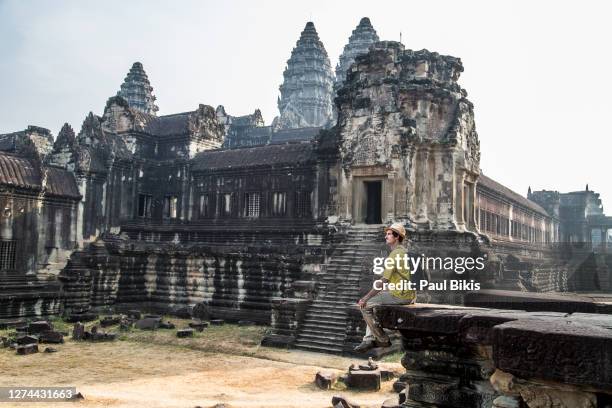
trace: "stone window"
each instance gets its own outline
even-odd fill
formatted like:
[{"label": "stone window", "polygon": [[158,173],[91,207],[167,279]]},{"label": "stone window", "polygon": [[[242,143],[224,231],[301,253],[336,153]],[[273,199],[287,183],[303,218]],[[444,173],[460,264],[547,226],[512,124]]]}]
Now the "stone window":
[{"label": "stone window", "polygon": [[209,217],[211,214],[211,210],[210,206],[211,202],[209,194],[204,194],[200,196],[200,213],[199,213],[201,218],[205,217]]},{"label": "stone window", "polygon": [[178,197],[173,195],[171,196],[167,196],[165,197],[164,206],[164,217],[172,219],[177,218],[178,204]]},{"label": "stone window", "polygon": [[12,240],[0,240],[0,270],[15,270],[16,248],[16,241]]},{"label": "stone window", "polygon": [[311,211],[310,192],[306,191],[295,191],[295,197],[294,208],[296,217],[307,217],[311,215]]},{"label": "stone window", "polygon": [[272,195],[272,214],[276,216],[281,216],[286,214],[286,192],[274,192]]},{"label": "stone window", "polygon": [[231,215],[232,194],[230,193],[226,193],[220,196],[222,201],[221,206],[221,213],[223,216],[227,216]]},{"label": "stone window", "polygon": [[151,212],[152,204],[152,195],[146,194],[139,194],[138,201],[138,217],[147,218],[151,218],[152,214]]},{"label": "stone window", "polygon": [[245,193],[245,199],[244,203],[245,205],[245,215],[248,217],[259,217],[260,211],[260,194],[256,192],[252,192],[250,193]]}]

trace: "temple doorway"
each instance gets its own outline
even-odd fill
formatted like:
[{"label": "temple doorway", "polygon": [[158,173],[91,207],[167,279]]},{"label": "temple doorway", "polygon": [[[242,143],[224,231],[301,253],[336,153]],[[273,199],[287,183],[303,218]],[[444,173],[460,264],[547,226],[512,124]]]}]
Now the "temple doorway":
[{"label": "temple doorway", "polygon": [[366,211],[365,224],[381,224],[381,194],[382,190],[381,181],[365,181],[366,199]]}]

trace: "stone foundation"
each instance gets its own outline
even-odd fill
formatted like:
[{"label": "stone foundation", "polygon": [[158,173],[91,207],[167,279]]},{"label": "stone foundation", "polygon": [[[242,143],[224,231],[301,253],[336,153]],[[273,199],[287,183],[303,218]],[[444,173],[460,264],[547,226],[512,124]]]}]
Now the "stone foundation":
[{"label": "stone foundation", "polygon": [[456,407],[588,407],[607,406],[612,395],[612,316],[599,314],[544,312],[531,312],[435,305],[415,305],[411,306],[384,306],[377,309],[376,314],[383,327],[401,331],[406,353],[401,361],[407,372],[400,378],[397,388],[407,388],[407,400],[401,407],[426,407],[431,406]]}]

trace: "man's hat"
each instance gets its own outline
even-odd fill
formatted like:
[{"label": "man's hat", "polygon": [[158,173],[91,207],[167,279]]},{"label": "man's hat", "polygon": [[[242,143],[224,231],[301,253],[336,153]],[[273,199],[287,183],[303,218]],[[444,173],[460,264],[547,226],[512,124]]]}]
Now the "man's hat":
[{"label": "man's hat", "polygon": [[396,232],[403,238],[405,238],[406,234],[406,231],[404,227],[401,223],[394,223],[389,226],[385,228],[385,232],[389,230],[395,231]]}]

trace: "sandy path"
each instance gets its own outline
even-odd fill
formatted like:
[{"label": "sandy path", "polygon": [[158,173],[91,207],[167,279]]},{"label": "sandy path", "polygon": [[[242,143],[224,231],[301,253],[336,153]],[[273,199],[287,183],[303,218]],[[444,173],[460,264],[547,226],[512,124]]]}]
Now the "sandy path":
[{"label": "sandy path", "polygon": [[210,407],[217,403],[227,403],[232,407],[330,407],[332,395],[342,394],[359,403],[379,408],[385,399],[396,396],[391,389],[392,381],[383,383],[383,389],[377,393],[319,390],[313,383],[314,376],[321,366],[346,369],[353,359],[303,352],[262,349],[261,353],[274,360],[192,350],[184,348],[127,341],[95,344],[69,342],[57,347],[61,352],[49,354],[43,353],[19,357],[7,351],[0,351],[0,386],[74,386],[85,396],[85,400],[78,403],[0,403],[0,408],[11,407],[24,408],[29,405],[37,407],[129,407],[144,408],[171,407],[192,408],[197,406]]}]

